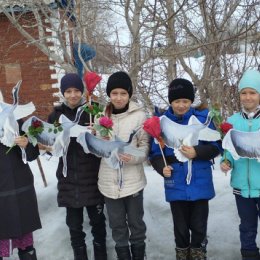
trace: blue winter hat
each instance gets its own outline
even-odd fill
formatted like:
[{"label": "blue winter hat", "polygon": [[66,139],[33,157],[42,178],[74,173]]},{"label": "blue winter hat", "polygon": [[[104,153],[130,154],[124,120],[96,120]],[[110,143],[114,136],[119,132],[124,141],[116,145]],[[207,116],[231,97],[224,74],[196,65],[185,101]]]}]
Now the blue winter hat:
[{"label": "blue winter hat", "polygon": [[245,71],[241,79],[240,80],[238,87],[239,91],[240,91],[245,88],[250,88],[255,89],[259,94],[260,92],[260,72],[257,70],[249,70]]},{"label": "blue winter hat", "polygon": [[82,79],[80,78],[78,74],[74,73],[69,73],[65,75],[64,75],[61,80],[60,86],[60,90],[63,96],[64,94],[64,92],[69,88],[75,88],[82,92],[83,94],[84,90],[84,87]]}]

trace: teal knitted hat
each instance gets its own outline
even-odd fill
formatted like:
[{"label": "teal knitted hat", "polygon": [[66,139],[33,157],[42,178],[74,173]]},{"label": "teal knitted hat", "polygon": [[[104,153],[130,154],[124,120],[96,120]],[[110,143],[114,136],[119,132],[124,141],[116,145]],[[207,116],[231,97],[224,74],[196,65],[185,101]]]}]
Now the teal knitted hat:
[{"label": "teal knitted hat", "polygon": [[257,70],[249,70],[245,71],[241,79],[240,80],[238,87],[239,91],[240,91],[245,88],[250,88],[255,89],[259,94],[260,92],[260,72]]}]

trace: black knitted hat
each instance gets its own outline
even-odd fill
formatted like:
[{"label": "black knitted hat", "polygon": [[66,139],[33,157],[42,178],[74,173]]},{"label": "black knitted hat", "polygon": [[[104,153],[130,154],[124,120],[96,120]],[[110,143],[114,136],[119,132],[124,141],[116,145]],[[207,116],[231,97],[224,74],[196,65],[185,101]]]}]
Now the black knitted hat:
[{"label": "black knitted hat", "polygon": [[172,101],[183,98],[184,99],[188,99],[192,102],[194,101],[195,93],[193,85],[190,81],[182,78],[177,78],[173,80],[168,87],[168,98],[170,105]]},{"label": "black knitted hat", "polygon": [[69,73],[65,75],[64,75],[61,80],[60,86],[60,90],[63,96],[64,94],[64,92],[69,88],[75,88],[77,89],[83,93],[84,91],[84,85],[82,79],[80,78],[78,74],[74,73]]},{"label": "black knitted hat", "polygon": [[130,98],[132,95],[133,91],[132,82],[128,74],[122,71],[118,71],[118,72],[113,73],[108,79],[106,90],[107,95],[110,96],[111,91],[116,88],[120,88],[125,89],[128,93]]}]

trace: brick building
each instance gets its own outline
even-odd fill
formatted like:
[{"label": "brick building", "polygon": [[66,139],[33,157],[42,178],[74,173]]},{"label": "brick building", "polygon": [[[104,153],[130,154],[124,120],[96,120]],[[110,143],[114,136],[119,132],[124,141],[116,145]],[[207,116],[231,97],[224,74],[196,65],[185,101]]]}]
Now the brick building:
[{"label": "brick building", "polygon": [[[58,92],[58,76],[54,66],[54,62],[50,60],[48,56],[43,53],[31,43],[29,46],[28,42],[14,26],[9,21],[5,15],[1,13],[0,18],[0,89],[6,103],[12,103],[12,98],[11,91],[14,85],[20,80],[22,80],[19,96],[20,98],[19,103],[24,104],[31,101],[35,104],[36,110],[34,114],[42,119],[46,119],[48,114],[52,111],[54,102],[58,100],[53,94]],[[28,12],[23,14],[20,20],[25,27],[28,22],[32,24],[34,23],[32,13]],[[37,27],[35,29],[35,33],[39,33],[36,31]]]}]

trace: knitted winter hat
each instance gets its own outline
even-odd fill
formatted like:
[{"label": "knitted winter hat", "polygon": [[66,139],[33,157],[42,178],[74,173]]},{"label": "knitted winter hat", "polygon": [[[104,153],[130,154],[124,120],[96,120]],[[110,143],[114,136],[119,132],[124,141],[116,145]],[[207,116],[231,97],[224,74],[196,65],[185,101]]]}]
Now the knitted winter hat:
[{"label": "knitted winter hat", "polygon": [[188,80],[181,78],[177,78],[173,80],[168,87],[168,97],[169,103],[177,99],[182,99],[180,98],[192,100],[190,101],[193,102],[195,96],[193,84]]},{"label": "knitted winter hat", "polygon": [[128,93],[130,98],[132,95],[133,91],[132,82],[128,74],[122,71],[118,71],[118,72],[113,73],[109,78],[107,83],[106,92],[109,97],[111,92],[111,91],[116,88],[120,88],[125,89]]},{"label": "knitted winter hat", "polygon": [[257,70],[249,70],[245,71],[241,79],[240,80],[238,87],[239,91],[240,91],[245,88],[250,88],[255,89],[259,94],[260,92],[260,72]]},{"label": "knitted winter hat", "polygon": [[65,75],[64,75],[61,80],[60,86],[60,90],[63,96],[64,94],[64,92],[69,88],[75,88],[82,92],[83,94],[84,90],[84,87],[82,79],[80,78],[78,74],[74,73],[69,73]]}]

